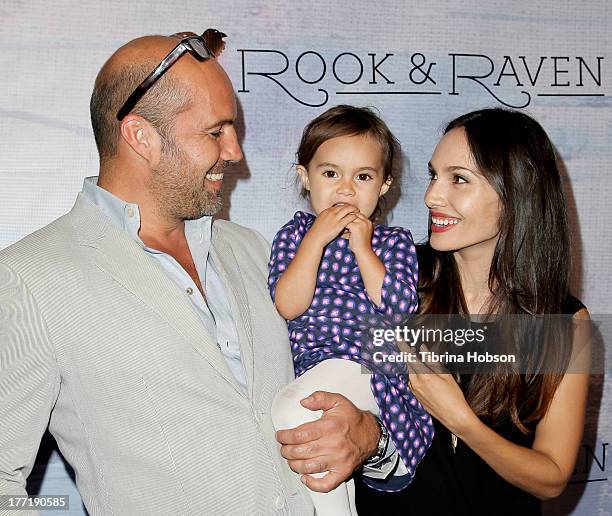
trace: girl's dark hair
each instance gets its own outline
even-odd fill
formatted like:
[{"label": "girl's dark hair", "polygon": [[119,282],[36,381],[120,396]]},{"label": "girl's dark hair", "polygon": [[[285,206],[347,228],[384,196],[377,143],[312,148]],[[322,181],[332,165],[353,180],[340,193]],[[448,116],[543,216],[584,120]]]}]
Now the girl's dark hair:
[{"label": "girl's dark hair", "polygon": [[[484,109],[458,117],[448,124],[443,134],[461,127],[465,132],[470,150],[478,169],[498,194],[502,207],[499,221],[500,233],[491,264],[488,283],[492,296],[484,312],[491,314],[559,314],[568,293],[569,273],[569,234],[564,193],[555,150],[545,131],[535,120],[523,113],[504,109]],[[509,419],[523,432],[527,432],[526,423],[537,421],[544,415],[567,366],[568,350],[557,352],[560,362],[554,374],[521,375],[508,370],[505,364],[499,364],[490,375],[472,375],[466,398],[476,413],[493,421]],[[456,263],[452,252],[438,252],[428,244],[423,249],[423,259],[419,260],[420,272],[421,313],[464,314],[468,312]]]},{"label": "girl's dark hair", "polygon": [[[305,128],[296,155],[296,164],[307,168],[320,145],[330,139],[345,136],[368,135],[375,139],[380,145],[382,149],[384,182],[394,178],[394,167],[395,161],[400,154],[401,148],[398,141],[381,118],[375,114],[372,109],[365,107],[361,108],[347,105],[339,105],[329,109],[314,119]],[[380,201],[372,217],[380,215]],[[308,197],[308,192],[302,188],[302,196]]]}]

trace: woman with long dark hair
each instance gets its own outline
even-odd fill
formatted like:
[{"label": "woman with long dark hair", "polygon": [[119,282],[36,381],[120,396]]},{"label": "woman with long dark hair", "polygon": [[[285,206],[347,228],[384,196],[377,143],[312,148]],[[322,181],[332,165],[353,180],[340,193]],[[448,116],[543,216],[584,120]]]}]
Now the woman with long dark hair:
[{"label": "woman with long dark hair", "polygon": [[[506,315],[539,316],[550,314],[573,314],[573,320],[588,319],[586,308],[569,293],[570,245],[565,202],[555,149],[539,123],[521,112],[498,109],[486,109],[463,115],[449,123],[429,163],[430,181],[424,200],[431,213],[429,239],[419,251],[420,314],[458,314],[469,320],[472,313],[487,316],[491,329],[508,324]],[[574,331],[573,340],[551,340],[556,331],[563,334],[563,324],[547,332],[538,358],[521,357],[525,362],[551,363],[554,367],[525,371],[500,363],[478,374],[425,374],[422,369],[411,368],[410,388],[434,419],[436,433],[431,448],[418,469],[411,485],[400,493],[378,493],[360,484],[357,499],[360,514],[373,514],[382,506],[399,514],[541,514],[540,501],[560,495],[573,471],[583,431],[587,393],[589,347],[577,345],[578,335]],[[528,329],[512,331],[507,339],[515,339],[520,345],[532,337]]]}]

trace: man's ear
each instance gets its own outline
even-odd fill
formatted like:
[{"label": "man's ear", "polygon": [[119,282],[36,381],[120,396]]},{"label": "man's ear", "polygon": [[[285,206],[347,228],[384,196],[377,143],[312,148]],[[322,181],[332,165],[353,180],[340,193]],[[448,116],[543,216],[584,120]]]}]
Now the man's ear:
[{"label": "man's ear", "polygon": [[379,197],[381,197],[387,193],[393,181],[393,179],[394,178],[390,177],[382,184],[381,189],[379,195]]},{"label": "man's ear", "polygon": [[306,191],[310,191],[310,187],[307,169],[303,166],[301,165],[297,165],[296,169],[301,181],[303,187]]},{"label": "man's ear", "polygon": [[158,162],[161,154],[161,140],[159,134],[151,124],[143,118],[137,115],[130,114],[123,119],[120,128],[121,137],[126,144],[137,154],[146,161],[154,164]]}]

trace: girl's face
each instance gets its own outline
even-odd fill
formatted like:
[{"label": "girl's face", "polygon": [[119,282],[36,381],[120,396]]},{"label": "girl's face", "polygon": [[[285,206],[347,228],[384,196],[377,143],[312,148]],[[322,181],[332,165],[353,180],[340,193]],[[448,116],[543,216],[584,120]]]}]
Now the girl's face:
[{"label": "girl's face", "polygon": [[310,202],[317,216],[324,210],[340,203],[355,205],[363,215],[369,218],[373,213],[377,205],[379,197],[387,192],[391,183],[391,179],[384,181],[383,160],[381,145],[368,134],[362,135],[337,137],[326,141],[319,146],[307,167],[298,164],[297,170],[304,187],[310,194]]},{"label": "girl's face", "polygon": [[480,172],[474,162],[465,133],[464,128],[457,128],[450,131],[441,139],[434,152],[429,165],[431,180],[425,195],[425,203],[430,210],[431,226],[430,244],[435,249],[441,251],[460,251],[468,249],[488,250],[492,253],[499,237],[499,223],[501,211],[501,203],[498,195],[490,184]]}]

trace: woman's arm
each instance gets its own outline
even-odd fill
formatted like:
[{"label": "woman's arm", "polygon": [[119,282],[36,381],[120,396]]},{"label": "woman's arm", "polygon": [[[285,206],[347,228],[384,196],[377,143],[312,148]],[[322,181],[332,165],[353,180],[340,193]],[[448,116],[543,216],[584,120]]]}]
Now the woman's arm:
[{"label": "woman's arm", "polygon": [[[573,471],[584,427],[589,375],[585,373],[566,373],[556,391],[546,414],[536,427],[535,440],[532,448],[522,447],[507,440],[486,425],[476,416],[467,403],[459,387],[450,375],[410,373],[410,384],[414,393],[428,411],[465,443],[505,480],[541,499],[555,498],[563,491]],[[579,326],[574,339],[574,350],[570,360],[572,369],[586,371],[586,362],[590,356],[590,349],[584,338],[587,325],[583,325],[584,333]],[[576,319],[588,319],[588,313],[584,308],[575,315]],[[576,368],[576,361],[582,361],[583,366]]]},{"label": "woman's arm", "polygon": [[550,407],[545,416],[537,426],[534,444],[531,449],[517,445],[502,437],[483,423],[475,415],[471,423],[462,428],[458,428],[456,434],[503,478],[512,484],[543,500],[555,497],[562,493],[572,473],[583,432],[588,381],[588,374],[567,374],[562,380],[554,396]]}]

